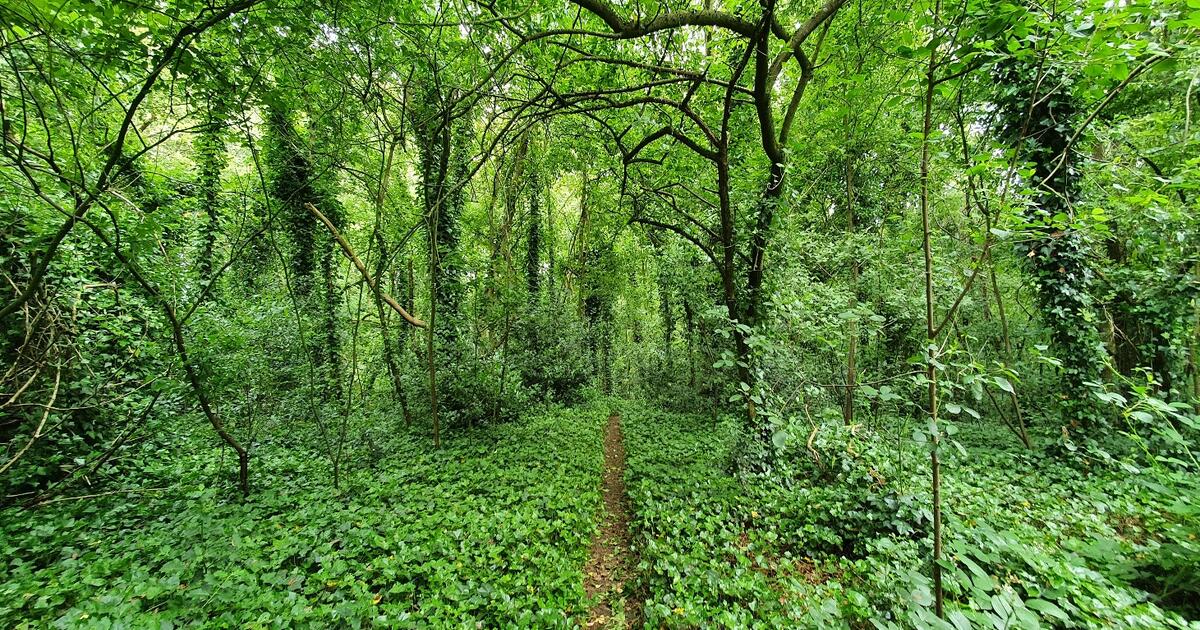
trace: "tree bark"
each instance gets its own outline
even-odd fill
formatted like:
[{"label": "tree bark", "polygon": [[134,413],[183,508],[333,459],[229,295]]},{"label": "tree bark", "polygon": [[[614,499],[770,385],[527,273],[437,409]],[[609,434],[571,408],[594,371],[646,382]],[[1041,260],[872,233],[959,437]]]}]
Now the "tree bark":
[{"label": "tree bark", "polygon": [[[932,126],[932,108],[935,85],[936,49],[930,52],[926,75],[926,81],[923,105],[923,120],[920,169],[920,201],[924,263],[924,279],[926,334],[926,370],[929,417],[930,461],[933,522],[933,553],[931,568],[934,586],[935,612],[939,618],[944,617],[944,601],[941,566],[942,548],[942,527],[939,447],[937,370],[934,364],[937,345],[936,341],[935,298],[933,288],[933,254],[932,249],[929,193],[930,163],[930,137]],[[934,16],[940,8],[940,0]]]}]

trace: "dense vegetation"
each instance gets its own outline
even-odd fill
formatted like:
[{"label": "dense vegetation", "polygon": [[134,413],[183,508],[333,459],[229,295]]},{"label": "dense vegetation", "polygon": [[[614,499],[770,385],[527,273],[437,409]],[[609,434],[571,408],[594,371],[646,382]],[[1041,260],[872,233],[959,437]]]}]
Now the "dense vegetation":
[{"label": "dense vegetation", "polygon": [[[924,453],[910,443],[899,448],[878,445],[848,429],[784,448],[792,464],[766,478],[730,476],[723,468],[736,444],[737,423],[714,425],[709,417],[663,416],[639,409],[627,421],[630,458],[631,493],[648,591],[646,616],[655,626],[794,627],[880,626],[885,627],[940,627],[932,613],[932,584],[922,564],[929,551],[926,538],[930,517],[927,481],[911,474],[924,464]],[[1194,494],[1178,500],[1178,487],[1193,487],[1183,472],[1156,470],[1132,477],[1118,469],[1083,473],[1049,458],[1032,457],[1016,448],[996,448],[1007,439],[994,427],[966,427],[959,435],[968,455],[947,452],[944,487],[947,522],[945,549],[953,560],[944,578],[948,596],[957,602],[946,616],[952,627],[1188,627],[1187,615],[1195,619],[1195,546],[1197,505]]]},{"label": "dense vegetation", "polygon": [[291,449],[274,449],[258,458],[257,474],[272,483],[250,502],[228,502],[222,488],[204,484],[221,462],[214,452],[188,453],[189,465],[207,467],[207,475],[168,469],[158,473],[189,480],[171,487],[171,496],[130,503],[126,497],[33,512],[19,523],[5,523],[3,550],[11,560],[0,590],[5,596],[0,612],[6,626],[39,627],[107,624],[119,620],[130,628],[204,622],[217,626],[359,625],[369,621],[406,625],[422,622],[439,628],[477,621],[487,625],[556,626],[586,611],[581,571],[598,499],[599,422],[603,409],[583,408],[595,420],[581,423],[574,414],[551,413],[498,429],[474,429],[439,451],[429,451],[426,440],[414,433],[381,436],[378,446],[394,455],[376,464],[361,460],[343,482],[346,494],[339,499],[328,496],[329,476],[316,461],[297,456]]},{"label": "dense vegetation", "polygon": [[903,7],[873,0],[677,0],[414,3],[347,0],[172,0],[156,3],[19,1],[0,4],[0,626],[11,627],[934,627],[1200,627],[1200,366],[1200,6],[1194,0],[920,3]]}]

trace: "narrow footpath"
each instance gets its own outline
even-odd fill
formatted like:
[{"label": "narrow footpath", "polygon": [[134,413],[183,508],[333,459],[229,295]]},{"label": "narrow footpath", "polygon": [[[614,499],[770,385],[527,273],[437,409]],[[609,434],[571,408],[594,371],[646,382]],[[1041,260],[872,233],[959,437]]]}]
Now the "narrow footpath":
[{"label": "narrow footpath", "polygon": [[599,530],[592,543],[590,559],[585,567],[585,591],[593,604],[585,627],[590,630],[640,627],[642,620],[642,601],[635,591],[636,560],[631,550],[627,504],[623,475],[625,464],[625,452],[620,426],[620,415],[614,414],[609,417],[605,435],[605,460],[602,484],[603,508]]}]

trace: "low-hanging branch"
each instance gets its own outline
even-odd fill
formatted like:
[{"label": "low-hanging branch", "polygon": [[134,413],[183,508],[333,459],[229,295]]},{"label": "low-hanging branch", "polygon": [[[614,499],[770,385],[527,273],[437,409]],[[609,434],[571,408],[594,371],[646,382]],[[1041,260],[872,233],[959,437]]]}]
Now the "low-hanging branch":
[{"label": "low-hanging branch", "polygon": [[411,315],[393,298],[382,290],[371,276],[364,264],[358,257],[348,242],[327,217],[322,214],[312,203],[304,203],[305,208],[324,225],[340,246],[344,253],[359,271],[367,285],[386,303],[406,321],[414,327],[423,328],[427,326],[424,321]]}]

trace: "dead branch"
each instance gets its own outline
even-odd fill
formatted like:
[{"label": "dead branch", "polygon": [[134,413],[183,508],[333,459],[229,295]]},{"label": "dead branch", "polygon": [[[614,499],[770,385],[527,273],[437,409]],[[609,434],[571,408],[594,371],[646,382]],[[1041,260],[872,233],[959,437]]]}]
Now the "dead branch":
[{"label": "dead branch", "polygon": [[367,285],[385,302],[405,320],[414,327],[423,328],[427,326],[425,322],[408,313],[396,300],[382,290],[371,276],[364,264],[358,257],[348,242],[330,221],[312,203],[304,203],[305,208],[325,226],[340,246],[344,253],[359,271]]}]

